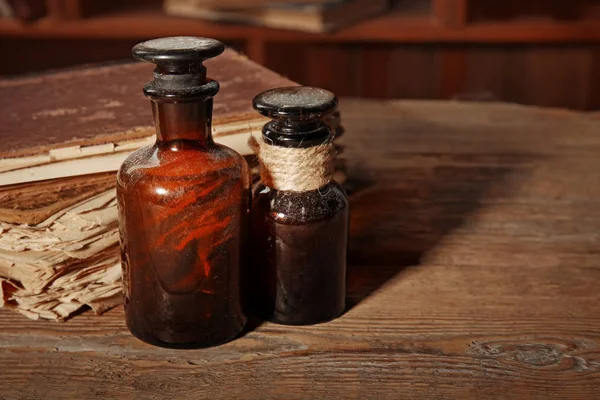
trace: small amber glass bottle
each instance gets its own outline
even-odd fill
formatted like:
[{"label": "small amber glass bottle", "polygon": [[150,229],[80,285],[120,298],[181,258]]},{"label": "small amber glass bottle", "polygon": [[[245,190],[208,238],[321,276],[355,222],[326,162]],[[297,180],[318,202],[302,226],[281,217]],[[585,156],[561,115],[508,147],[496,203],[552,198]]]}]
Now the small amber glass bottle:
[{"label": "small amber glass bottle", "polygon": [[260,113],[274,119],[263,128],[262,138],[252,142],[261,164],[261,181],[254,190],[251,214],[252,267],[250,283],[254,289],[252,299],[255,308],[262,317],[281,324],[300,325],[319,323],[338,317],[345,310],[346,290],[346,262],[349,209],[346,193],[332,178],[333,168],[333,134],[323,119],[337,108],[337,98],[331,93],[322,89],[306,87],[290,87],[271,90],[258,95],[254,100],[254,106]]},{"label": "small amber glass bottle", "polygon": [[215,144],[211,135],[212,98],[219,90],[218,83],[207,78],[203,61],[221,54],[225,47],[217,40],[189,37],[175,37],[152,40],[136,45],[132,51],[134,58],[157,64],[153,80],[144,87],[144,94],[151,99],[157,134],[155,145],[138,150],[126,159],[119,171],[117,188],[124,287],[126,321],[131,332],[140,339],[151,344],[168,347],[203,347],[220,344],[238,336],[247,321],[242,309],[240,273],[250,205],[250,179],[248,167],[244,159],[231,149]]}]

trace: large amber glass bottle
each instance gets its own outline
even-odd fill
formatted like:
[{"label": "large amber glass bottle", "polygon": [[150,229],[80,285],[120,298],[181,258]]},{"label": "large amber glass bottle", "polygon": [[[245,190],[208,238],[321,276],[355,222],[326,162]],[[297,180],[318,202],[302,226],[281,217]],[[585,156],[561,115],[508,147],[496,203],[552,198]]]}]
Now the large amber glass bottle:
[{"label": "large amber glass bottle", "polygon": [[203,60],[219,55],[224,49],[220,42],[210,39],[187,37],[176,37],[152,40],[135,45],[132,52],[135,58],[157,64],[153,80],[144,87],[144,94],[151,99],[157,134],[156,144],[137,151],[127,158],[119,171],[117,185],[126,318],[130,332],[143,341],[164,347],[203,347],[220,344],[233,338],[241,332],[246,322],[240,292],[240,273],[249,212],[249,171],[245,160],[231,149],[215,144],[211,136],[212,97],[220,90],[218,83],[207,78]]}]

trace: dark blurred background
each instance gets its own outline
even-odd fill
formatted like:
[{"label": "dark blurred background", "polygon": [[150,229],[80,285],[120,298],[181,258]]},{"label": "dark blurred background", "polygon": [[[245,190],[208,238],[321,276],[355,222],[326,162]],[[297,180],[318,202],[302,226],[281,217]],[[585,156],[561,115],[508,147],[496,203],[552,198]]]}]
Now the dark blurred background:
[{"label": "dark blurred background", "polygon": [[0,0],[0,49],[2,56],[0,75],[12,75],[88,63],[128,59],[131,47],[141,40],[162,36],[187,35],[215,37],[246,54],[252,59],[302,84],[325,87],[342,96],[358,96],[376,98],[394,98],[494,100],[586,110],[600,109],[600,0],[399,0],[393,1],[365,0],[295,0],[291,5],[289,0],[164,0]]}]

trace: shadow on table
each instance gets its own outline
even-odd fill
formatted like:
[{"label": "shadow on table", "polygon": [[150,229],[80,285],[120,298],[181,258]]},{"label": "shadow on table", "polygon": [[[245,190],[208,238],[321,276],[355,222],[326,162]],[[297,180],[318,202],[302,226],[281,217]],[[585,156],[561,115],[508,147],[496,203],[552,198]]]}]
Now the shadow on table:
[{"label": "shadow on table", "polygon": [[507,165],[487,160],[488,167],[472,160],[451,160],[445,165],[403,168],[398,170],[397,180],[378,183],[351,196],[351,221],[348,266],[348,310],[369,296],[409,266],[418,266],[425,254],[435,249],[445,237],[465,223],[476,211],[484,206],[484,201],[501,196],[505,196],[512,186],[506,181],[515,166],[504,158]]}]

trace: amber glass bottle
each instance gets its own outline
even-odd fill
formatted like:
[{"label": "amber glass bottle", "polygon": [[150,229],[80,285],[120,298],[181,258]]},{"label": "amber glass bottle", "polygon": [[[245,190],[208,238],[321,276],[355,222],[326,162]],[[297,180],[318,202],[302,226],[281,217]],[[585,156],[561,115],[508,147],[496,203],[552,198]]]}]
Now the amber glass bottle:
[{"label": "amber glass bottle", "polygon": [[332,178],[332,132],[322,119],[336,109],[337,99],[332,93],[316,88],[293,87],[270,90],[259,95],[254,99],[254,106],[260,113],[274,119],[263,128],[262,140],[255,144],[261,165],[261,181],[255,189],[252,207],[252,277],[254,309],[263,317],[277,323],[296,325],[314,324],[336,318],[344,311],[346,296],[346,261],[349,209],[346,193]]},{"label": "amber glass bottle", "polygon": [[219,55],[225,49],[220,42],[210,39],[187,37],[154,39],[136,45],[132,52],[135,58],[157,64],[153,80],[144,87],[144,94],[151,99],[157,134],[156,144],[140,149],[126,159],[119,171],[117,188],[124,287],[126,321],[131,332],[140,339],[151,344],[168,347],[203,347],[220,344],[233,338],[241,332],[246,322],[240,294],[240,267],[243,258],[250,201],[248,168],[244,159],[231,149],[215,144],[211,136],[212,97],[220,90],[218,83],[207,78],[203,60]]}]

